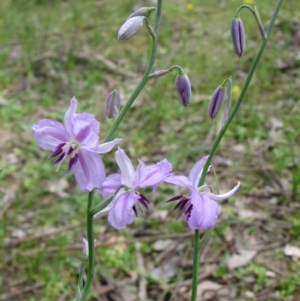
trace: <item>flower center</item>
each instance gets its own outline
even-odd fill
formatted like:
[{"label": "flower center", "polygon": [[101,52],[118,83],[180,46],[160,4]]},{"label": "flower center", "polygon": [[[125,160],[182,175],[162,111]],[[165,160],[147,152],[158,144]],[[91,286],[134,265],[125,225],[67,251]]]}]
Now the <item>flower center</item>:
[{"label": "flower center", "polygon": [[55,157],[57,157],[53,162],[54,164],[58,163],[58,164],[57,171],[62,163],[69,155],[70,159],[68,168],[68,172],[69,172],[73,165],[77,162],[78,158],[78,153],[80,148],[80,144],[75,140],[73,140],[68,142],[59,144],[53,152],[49,157],[49,159],[51,159]]}]

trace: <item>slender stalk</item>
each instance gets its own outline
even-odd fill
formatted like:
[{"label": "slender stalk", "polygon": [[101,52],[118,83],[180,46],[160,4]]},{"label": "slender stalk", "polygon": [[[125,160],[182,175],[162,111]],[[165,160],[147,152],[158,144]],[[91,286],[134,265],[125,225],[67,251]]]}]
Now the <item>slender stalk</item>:
[{"label": "slender stalk", "polygon": [[[250,83],[252,79],[254,73],[259,62],[266,47],[268,41],[277,16],[284,0],[279,0],[276,7],[268,28],[266,33],[266,37],[264,38],[257,55],[251,67],[244,85],[239,98],[232,110],[229,116],[227,122],[223,126],[216,139],[214,142],[205,165],[203,169],[201,177],[199,182],[199,186],[203,185],[208,169],[216,150],[220,143],[228,127],[240,106],[248,89]],[[194,254],[193,269],[193,273],[192,294],[191,301],[196,301],[197,297],[198,274],[199,266],[200,249],[199,236],[199,230],[195,230],[194,239]]]},{"label": "slender stalk", "polygon": [[116,131],[126,114],[137,97],[146,84],[149,79],[149,75],[151,72],[153,68],[155,61],[157,52],[158,38],[159,27],[161,18],[162,8],[162,0],[158,0],[157,8],[155,25],[154,29],[154,33],[155,34],[151,35],[153,40],[152,49],[150,59],[148,66],[140,82],[126,103],[115,120],[112,126],[108,132],[104,140],[104,142],[108,142],[112,137]]},{"label": "slender stalk", "polygon": [[[112,137],[116,131],[126,114],[137,97],[146,84],[149,78],[149,74],[150,74],[153,68],[155,62],[157,51],[158,39],[158,35],[162,12],[162,0],[158,0],[154,32],[152,36],[153,43],[152,44],[152,49],[149,63],[147,68],[140,82],[134,91],[125,105],[120,112],[106,136],[103,142],[108,142]],[[93,202],[95,190],[88,193],[87,218],[87,231],[89,251],[87,280],[85,285],[83,291],[80,301],[86,301],[90,291],[91,286],[94,273],[95,254],[94,249],[93,219],[94,212],[93,211]]]},{"label": "slender stalk", "polygon": [[94,204],[94,196],[95,192],[94,190],[90,192],[89,193],[88,197],[87,212],[87,227],[88,249],[89,254],[88,259],[88,268],[87,279],[81,296],[80,301],[86,301],[89,294],[92,283],[94,273],[95,261],[95,252],[94,243],[93,222],[93,215],[91,212],[92,209]]}]

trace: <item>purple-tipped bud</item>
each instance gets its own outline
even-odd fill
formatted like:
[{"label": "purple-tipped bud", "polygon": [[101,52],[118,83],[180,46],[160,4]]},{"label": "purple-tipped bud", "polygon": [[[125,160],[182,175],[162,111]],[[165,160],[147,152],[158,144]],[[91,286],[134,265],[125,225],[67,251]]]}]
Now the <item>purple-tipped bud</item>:
[{"label": "purple-tipped bud", "polygon": [[186,73],[181,73],[183,74],[178,74],[175,80],[175,85],[178,97],[181,103],[186,107],[187,107],[190,101],[191,97],[191,84],[189,79]]},{"label": "purple-tipped bud", "polygon": [[116,118],[119,112],[121,103],[121,97],[118,91],[116,89],[109,93],[106,99],[106,116],[109,118]]},{"label": "purple-tipped bud", "polygon": [[231,34],[233,46],[235,53],[240,57],[242,56],[245,50],[245,33],[243,23],[241,19],[236,17],[236,18],[233,19],[231,25]]},{"label": "purple-tipped bud", "polygon": [[227,92],[225,87],[219,86],[214,92],[211,98],[208,110],[208,114],[209,116],[212,120],[216,117],[220,110],[226,98],[226,92]]},{"label": "purple-tipped bud", "polygon": [[129,19],[136,16],[143,16],[147,18],[148,18],[153,11],[156,10],[156,7],[144,7],[142,8],[141,8],[136,11],[130,15],[127,19]]},{"label": "purple-tipped bud", "polygon": [[118,38],[119,40],[123,40],[128,39],[135,35],[139,32],[143,25],[143,22],[145,18],[144,16],[135,16],[126,20],[126,21],[121,27],[118,32]]}]

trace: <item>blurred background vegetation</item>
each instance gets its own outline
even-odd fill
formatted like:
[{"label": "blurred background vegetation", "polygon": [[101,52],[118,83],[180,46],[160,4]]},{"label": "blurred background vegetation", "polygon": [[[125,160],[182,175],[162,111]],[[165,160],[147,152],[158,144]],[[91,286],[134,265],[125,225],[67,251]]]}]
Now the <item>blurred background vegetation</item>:
[{"label": "blurred background vegetation", "polygon": [[[73,175],[67,175],[64,164],[57,173],[46,152],[40,150],[33,138],[31,125],[43,117],[61,121],[73,95],[79,101],[79,111],[93,112],[101,123],[101,139],[113,123],[105,118],[104,107],[106,95],[115,88],[120,91],[125,103],[139,81],[147,65],[152,42],[145,28],[135,37],[127,41],[117,41],[117,31],[130,13],[143,6],[155,6],[157,1],[59,0],[0,0],[0,144],[1,150],[0,197],[0,300],[74,300],[78,271],[83,258],[80,242],[85,233],[85,214],[87,195],[78,191]],[[223,203],[219,222],[209,243],[204,249],[201,264],[199,300],[299,300],[300,235],[299,192],[300,168],[299,100],[300,84],[300,1],[290,0],[284,3],[267,48],[240,110],[228,131],[213,161],[218,174],[222,192],[232,188],[239,179],[243,186],[233,198]],[[200,1],[165,0],[155,70],[181,64],[192,81],[193,98],[188,108],[184,108],[178,100],[174,86],[175,74],[151,80],[136,101],[115,136],[124,138],[123,147],[132,159],[139,158],[150,164],[166,157],[172,162],[175,173],[187,174],[195,161],[208,152],[221,125],[221,117],[211,122],[207,115],[208,100],[215,88],[228,76],[232,76],[235,101],[262,40],[252,15],[246,10],[241,13],[246,32],[246,53],[238,60],[232,49],[230,34],[230,22],[242,0]],[[159,193],[154,196],[151,210],[140,215],[126,231],[117,232],[108,225],[105,216],[95,222],[95,235],[98,241],[96,275],[91,300],[189,300],[192,252],[191,233],[186,225],[165,201],[174,195],[173,187],[162,186]],[[276,5],[275,0],[257,1],[257,8],[266,27]],[[113,153],[104,157],[108,173],[117,171]],[[230,264],[241,260],[240,264],[233,268]],[[206,181],[215,187],[211,176]],[[148,20],[153,23],[154,15]]]}]

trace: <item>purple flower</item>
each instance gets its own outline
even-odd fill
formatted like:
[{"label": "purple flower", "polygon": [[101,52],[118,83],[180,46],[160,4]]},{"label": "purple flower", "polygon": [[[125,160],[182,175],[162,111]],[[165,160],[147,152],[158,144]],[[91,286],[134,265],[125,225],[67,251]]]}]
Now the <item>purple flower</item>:
[{"label": "purple flower", "polygon": [[56,121],[45,119],[41,120],[32,126],[34,132],[34,136],[37,142],[42,149],[53,152],[49,158],[54,158],[54,164],[58,163],[57,171],[62,163],[67,157],[69,159],[68,172],[73,168],[75,177],[80,189],[89,191],[101,186],[105,179],[105,171],[100,154],[109,152],[114,146],[122,141],[122,139],[116,139],[110,142],[99,145],[99,141],[100,123],[96,120],[92,114],[84,113],[76,114],[77,104],[77,100],[73,97],[70,102],[70,107],[67,111],[64,118],[64,125]]},{"label": "purple flower", "polygon": [[182,195],[176,196],[169,200],[170,201],[180,200],[177,204],[174,209],[179,208],[180,214],[185,213],[185,219],[191,229],[206,229],[214,227],[218,216],[219,209],[217,201],[225,200],[230,197],[238,190],[240,183],[239,183],[231,190],[225,194],[217,195],[207,191],[198,192],[198,183],[204,166],[207,159],[207,157],[204,157],[197,162],[193,167],[188,178],[184,176],[171,176],[166,179],[165,182],[185,187],[190,190],[190,195]]},{"label": "purple flower", "polygon": [[136,207],[138,202],[147,209],[149,201],[145,196],[137,191],[137,189],[149,187],[155,188],[169,176],[173,166],[165,159],[160,161],[154,165],[146,166],[143,162],[139,160],[139,165],[135,171],[134,168],[130,160],[124,151],[120,147],[115,154],[116,161],[120,169],[120,174],[113,174],[107,177],[104,183],[98,190],[105,200],[106,199],[112,196],[116,193],[111,203],[106,208],[95,215],[95,216],[102,212],[109,211],[108,218],[109,223],[115,228],[119,230],[126,228],[126,225],[133,223],[134,213],[137,217],[137,209]]}]

